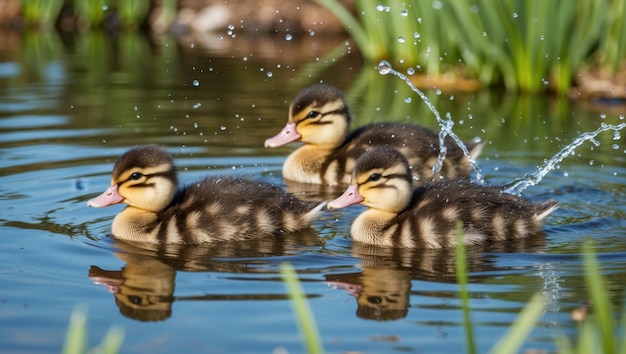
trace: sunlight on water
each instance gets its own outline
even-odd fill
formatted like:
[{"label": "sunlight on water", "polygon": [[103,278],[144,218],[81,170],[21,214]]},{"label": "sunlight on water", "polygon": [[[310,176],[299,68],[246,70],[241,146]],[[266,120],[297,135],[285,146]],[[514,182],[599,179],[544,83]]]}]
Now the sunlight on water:
[{"label": "sunlight on water", "polygon": [[592,132],[587,132],[580,135],[551,158],[544,163],[535,173],[527,174],[520,178],[514,180],[509,184],[505,190],[505,192],[518,195],[527,188],[538,184],[546,174],[554,169],[557,164],[573,153],[575,149],[586,141],[592,141],[597,147],[600,143],[595,140],[596,135],[609,130],[614,130],[614,138],[616,133],[619,137],[619,130],[623,129],[626,125],[626,123],[622,123],[618,125],[611,125],[603,123],[598,129]]},{"label": "sunlight on water", "polygon": [[450,136],[462,150],[465,155],[468,159],[476,175],[475,179],[482,182],[481,170],[477,164],[476,160],[472,157],[464,143],[462,141],[452,130],[454,123],[450,114],[446,114],[446,120],[442,119],[440,114],[436,108],[424,93],[415,86],[408,77],[392,68],[391,64],[387,61],[382,61],[377,65],[378,70],[381,75],[393,74],[403,80],[423,101],[434,114],[441,129],[439,133],[439,140],[440,150],[438,159],[432,170],[435,175],[440,172],[447,153],[447,149],[444,143],[446,136]]}]

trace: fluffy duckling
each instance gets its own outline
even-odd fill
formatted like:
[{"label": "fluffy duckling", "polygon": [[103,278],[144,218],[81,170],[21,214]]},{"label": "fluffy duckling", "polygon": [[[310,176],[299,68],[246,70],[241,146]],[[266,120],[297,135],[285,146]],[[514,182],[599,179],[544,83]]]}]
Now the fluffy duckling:
[{"label": "fluffy duckling", "polygon": [[[336,185],[349,183],[355,160],[371,146],[384,145],[391,145],[406,156],[413,172],[413,177],[416,186],[433,178],[432,169],[438,159],[439,149],[439,139],[437,133],[421,126],[397,123],[376,123],[367,125],[350,132],[351,116],[343,93],[335,87],[327,85],[315,85],[301,91],[295,98],[290,106],[288,122],[279,134],[265,141],[265,147],[279,147],[295,141],[301,141],[305,144],[289,155],[283,166],[282,171],[284,179],[305,183]],[[441,173],[444,178],[453,178],[467,176],[471,170],[471,165],[456,142],[449,137],[445,142],[447,153]],[[471,156],[475,158],[482,152],[483,143],[475,141],[466,144]]]},{"label": "fluffy duckling", "polygon": [[200,244],[220,240],[234,240],[257,236],[274,235],[308,228],[325,203],[302,201],[278,187],[267,183],[240,178],[220,177],[207,178],[179,189],[177,174],[171,155],[161,147],[154,145],[143,145],[131,149],[118,158],[113,171],[110,187],[99,196],[88,201],[88,206],[103,207],[125,202],[128,206],[115,217],[112,226],[112,235],[119,239],[143,242]]},{"label": "fluffy duckling", "polygon": [[538,204],[532,204],[523,198],[502,192],[502,188],[476,184],[466,180],[434,181],[416,188],[412,186],[410,167],[405,157],[395,149],[388,147],[375,147],[365,153],[357,160],[350,185],[342,195],[328,204],[328,209],[345,207],[355,204],[360,204],[369,208],[356,218],[351,227],[351,234],[354,241],[384,246],[435,249],[455,246],[456,240],[456,223],[461,220],[465,244],[477,244],[487,241],[500,241],[526,237],[539,233],[546,217],[558,207],[557,202],[553,200]]}]

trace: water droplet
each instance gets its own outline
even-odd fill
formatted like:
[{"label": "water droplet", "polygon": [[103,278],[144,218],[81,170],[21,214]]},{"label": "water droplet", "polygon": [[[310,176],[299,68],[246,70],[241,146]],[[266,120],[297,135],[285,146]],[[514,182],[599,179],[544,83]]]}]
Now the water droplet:
[{"label": "water droplet", "polygon": [[412,101],[411,97],[408,97],[404,99],[404,102],[407,103],[411,103]]},{"label": "water droplet", "polygon": [[198,87],[200,83],[199,82],[198,80],[193,80],[193,86]]},{"label": "water droplet", "polygon": [[220,130],[223,131],[225,131],[227,129],[226,126],[220,126]]},{"label": "water droplet", "polygon": [[384,60],[380,62],[377,67],[378,70],[381,75],[385,75],[390,73],[392,69],[391,64],[387,61]]},{"label": "water droplet", "polygon": [[619,145],[617,144],[613,144],[612,147],[612,149],[617,150],[619,149]]},{"label": "water droplet", "polygon": [[202,104],[200,103],[195,103],[192,107],[194,108],[192,109],[196,109],[200,107],[201,107]]},{"label": "water droplet", "polygon": [[400,43],[404,43],[405,41],[404,37],[400,36],[398,38],[398,42]]},{"label": "water droplet", "polygon": [[619,140],[621,139],[621,135],[619,131],[615,131],[613,134],[613,140]]},{"label": "water droplet", "polygon": [[233,29],[234,31],[235,27],[233,24],[229,24],[227,28],[232,31]]},{"label": "water droplet", "polygon": [[415,72],[415,70],[411,67],[407,69],[407,74],[409,75],[413,75]]},{"label": "water droplet", "polygon": [[407,17],[408,15],[408,10],[402,10],[400,14],[402,17]]},{"label": "water droplet", "polygon": [[418,17],[417,20],[418,23],[422,23],[422,18],[420,17]]},{"label": "water droplet", "polygon": [[545,39],[544,35],[541,35],[540,38],[541,42],[542,41]]},{"label": "water droplet", "polygon": [[274,74],[270,71],[268,71],[266,75],[271,78],[273,75]]},{"label": "water droplet", "polygon": [[434,1],[432,5],[434,9],[437,9],[438,10],[442,8],[443,7],[443,3],[440,1]]},{"label": "water droplet", "polygon": [[287,41],[291,41],[293,39],[293,35],[289,34],[286,34],[285,38]]},{"label": "water droplet", "polygon": [[223,40],[224,36],[223,38],[223,35],[218,35],[217,38],[219,40]]},{"label": "water droplet", "polygon": [[518,14],[517,13],[513,13],[513,18],[518,18]]},{"label": "water droplet", "polygon": [[380,4],[379,4],[375,6],[376,10],[381,12],[384,11],[384,5]]}]

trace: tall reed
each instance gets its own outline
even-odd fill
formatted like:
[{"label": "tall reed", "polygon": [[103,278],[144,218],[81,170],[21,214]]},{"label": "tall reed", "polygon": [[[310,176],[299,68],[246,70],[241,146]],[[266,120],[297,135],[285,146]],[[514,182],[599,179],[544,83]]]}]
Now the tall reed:
[{"label": "tall reed", "polygon": [[315,0],[335,14],[352,37],[366,59],[371,61],[388,60],[398,66],[415,67],[424,74],[439,75],[446,73],[468,74],[486,86],[500,84],[511,90],[534,92],[550,89],[560,93],[568,92],[576,71],[589,65],[598,64],[611,74],[621,69],[626,55],[626,7],[623,0],[505,0],[501,1],[481,0],[441,0],[408,2],[399,0],[356,0],[356,17],[352,15],[336,0]]}]

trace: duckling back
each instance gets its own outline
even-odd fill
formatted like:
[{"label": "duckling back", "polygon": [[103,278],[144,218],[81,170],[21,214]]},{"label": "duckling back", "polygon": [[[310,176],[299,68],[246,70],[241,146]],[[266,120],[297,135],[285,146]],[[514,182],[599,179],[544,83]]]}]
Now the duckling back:
[{"label": "duckling back", "polygon": [[504,241],[527,237],[539,234],[547,216],[557,209],[558,203],[554,200],[532,205],[528,200],[503,192],[501,187],[478,185],[466,180],[428,182],[429,183],[414,190],[409,205],[392,219],[380,230],[385,242],[394,246],[437,249],[456,245],[457,223],[460,223],[464,244],[478,244],[491,241]]},{"label": "duckling back", "polygon": [[366,243],[398,247],[425,248],[432,249],[450,247],[456,244],[457,223],[462,226],[463,239],[466,244],[476,244],[488,241],[503,241],[526,237],[540,233],[546,217],[559,206],[554,200],[534,205],[521,197],[505,193],[501,187],[481,185],[465,180],[446,180],[432,181],[414,189],[410,176],[411,172],[406,158],[398,151],[388,146],[373,148],[362,155],[357,161],[352,176],[351,184],[343,195],[327,204],[329,208],[341,208],[357,203],[369,208],[357,217],[352,224],[351,233],[354,240]]},{"label": "duckling back", "polygon": [[[197,244],[228,240],[240,240],[254,237],[273,236],[308,228],[319,213],[325,203],[303,201],[273,185],[244,178],[212,177],[178,190],[171,204],[165,209],[157,214],[155,220],[144,228],[147,232],[143,241],[147,241],[146,236],[153,242],[164,243],[186,243]],[[120,237],[113,231],[114,235]]]},{"label": "duckling back", "polygon": [[[356,159],[371,147],[387,145],[397,149],[406,156],[412,169],[414,182],[418,185],[434,178],[432,170],[437,161],[440,150],[438,133],[418,125],[395,123],[373,123],[350,132],[351,117],[349,108],[342,92],[336,88],[328,85],[315,85],[300,91],[290,106],[288,123],[278,135],[266,140],[266,147],[278,147],[294,141],[301,141],[305,144],[289,155],[283,166],[283,177],[288,180],[305,183],[336,185],[349,183],[352,170]],[[471,170],[471,165],[461,149],[453,139],[449,138],[444,141],[448,152],[439,176],[453,178],[468,176]],[[472,157],[476,158],[482,150],[482,143],[477,140],[466,145]]]},{"label": "duckling back", "polygon": [[128,206],[114,218],[112,229],[113,236],[120,239],[140,242],[201,244],[221,240],[231,240],[279,234],[308,228],[324,204],[299,200],[291,194],[272,184],[242,178],[220,177],[207,178],[182,188],[177,188],[178,180],[172,157],[161,147],[154,145],[142,145],[129,150],[118,159],[114,168],[110,186],[104,193],[88,202],[88,206],[103,207],[123,202]]}]

